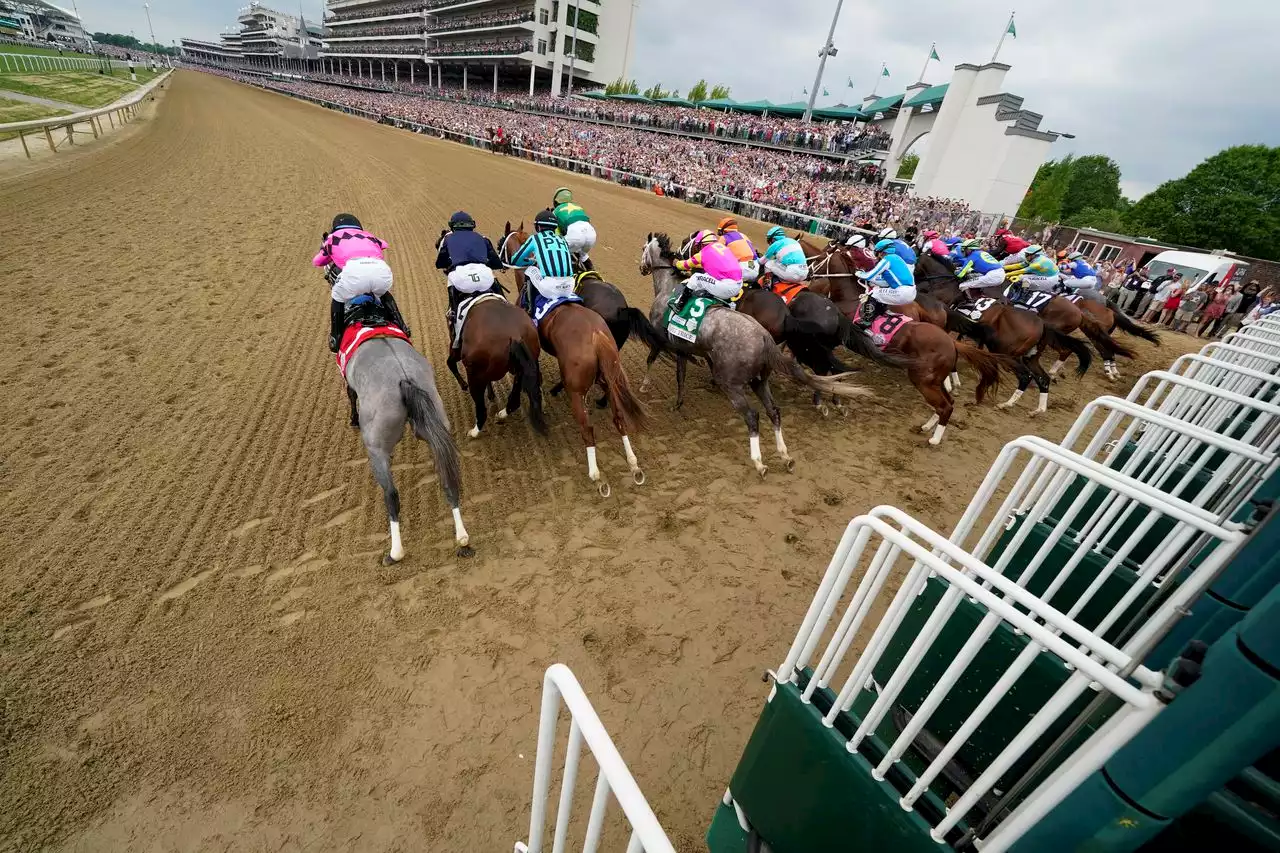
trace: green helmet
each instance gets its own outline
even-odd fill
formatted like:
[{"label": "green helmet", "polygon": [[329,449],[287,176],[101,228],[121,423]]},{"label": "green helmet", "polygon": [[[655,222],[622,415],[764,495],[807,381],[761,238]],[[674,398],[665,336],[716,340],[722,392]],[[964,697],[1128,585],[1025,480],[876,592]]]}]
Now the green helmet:
[{"label": "green helmet", "polygon": [[975,238],[964,241],[961,245],[962,250],[969,251],[982,249],[984,245],[983,241],[978,238]]},{"label": "green helmet", "polygon": [[573,191],[566,187],[560,187],[555,190],[553,197],[553,202],[557,205],[572,202],[573,200]]}]

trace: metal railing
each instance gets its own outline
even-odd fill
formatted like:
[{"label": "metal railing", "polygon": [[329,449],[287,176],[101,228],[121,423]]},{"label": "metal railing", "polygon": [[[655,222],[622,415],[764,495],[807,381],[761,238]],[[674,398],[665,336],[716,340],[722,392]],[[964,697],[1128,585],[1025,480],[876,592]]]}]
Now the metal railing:
[{"label": "metal railing", "polygon": [[[69,55],[59,56],[43,54],[0,53],[0,72],[29,72],[36,73],[46,71],[69,70],[98,71],[106,64],[115,69],[125,69],[128,65],[127,61],[108,57],[91,57],[83,55]],[[135,67],[145,67],[148,63],[135,59]]]},{"label": "metal railing", "polygon": [[631,827],[627,853],[676,853],[674,849],[573,673],[564,664],[554,664],[545,672],[536,757],[528,841],[515,843],[515,853],[541,853],[544,845],[557,727],[562,704],[568,708],[571,719],[559,801],[555,818],[552,853],[561,853],[565,850],[583,741],[599,767],[583,848],[586,853],[594,853],[601,838],[610,795],[615,797]]},{"label": "metal railing", "polygon": [[[27,133],[42,133],[51,151],[56,153],[61,145],[74,145],[74,133],[91,134],[95,139],[107,131],[101,122],[105,116],[111,128],[115,128],[118,120],[121,126],[136,117],[138,105],[169,77],[172,71],[167,71],[142,87],[133,95],[103,107],[71,114],[4,124],[0,124],[0,133],[16,133],[29,160],[32,156],[26,137]],[[65,140],[55,140],[54,130],[65,131]],[[75,125],[88,123],[90,130],[77,130]]]}]

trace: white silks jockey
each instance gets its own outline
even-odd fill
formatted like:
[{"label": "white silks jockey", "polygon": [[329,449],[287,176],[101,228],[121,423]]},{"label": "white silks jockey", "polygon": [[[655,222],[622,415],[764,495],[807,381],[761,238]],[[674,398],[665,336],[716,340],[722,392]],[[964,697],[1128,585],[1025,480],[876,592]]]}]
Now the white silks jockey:
[{"label": "white silks jockey", "polygon": [[865,330],[870,329],[875,318],[883,306],[899,306],[913,302],[917,295],[912,268],[897,254],[898,248],[893,239],[881,239],[874,247],[878,260],[876,265],[867,272],[858,271],[854,274],[869,285],[868,298],[864,301],[858,324]]}]

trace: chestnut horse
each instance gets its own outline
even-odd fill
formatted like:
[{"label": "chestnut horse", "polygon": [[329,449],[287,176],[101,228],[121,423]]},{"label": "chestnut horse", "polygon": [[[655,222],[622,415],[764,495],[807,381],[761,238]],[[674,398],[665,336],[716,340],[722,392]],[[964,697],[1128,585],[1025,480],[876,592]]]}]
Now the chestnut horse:
[{"label": "chestnut horse", "polygon": [[492,394],[491,385],[509,373],[512,377],[512,387],[505,406],[495,415],[500,422],[518,410],[522,391],[529,398],[531,426],[540,434],[546,434],[547,428],[544,417],[539,363],[540,347],[538,334],[528,314],[501,297],[475,300],[467,312],[461,338],[461,361],[468,373],[465,381],[459,372],[457,359],[451,354],[446,363],[462,390],[470,392],[475,406],[476,424],[468,433],[471,438],[478,438],[487,421],[486,393]]}]

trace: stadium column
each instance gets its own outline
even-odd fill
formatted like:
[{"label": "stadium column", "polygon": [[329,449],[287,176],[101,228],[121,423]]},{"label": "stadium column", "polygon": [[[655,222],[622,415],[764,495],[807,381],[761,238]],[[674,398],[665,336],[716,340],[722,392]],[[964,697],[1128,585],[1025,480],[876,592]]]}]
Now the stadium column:
[{"label": "stadium column", "polygon": [[493,93],[496,94],[498,90],[498,64],[495,62],[493,69]]},{"label": "stadium column", "polygon": [[468,66],[464,61],[463,72],[463,91],[466,92],[468,88]]},{"label": "stadium column", "polygon": [[533,97],[535,89],[535,78],[536,64],[530,60],[529,96]]}]

